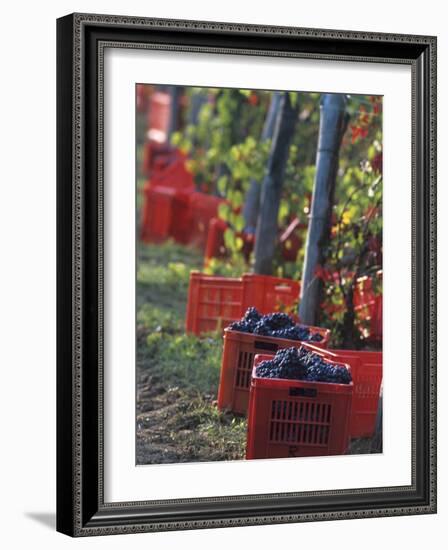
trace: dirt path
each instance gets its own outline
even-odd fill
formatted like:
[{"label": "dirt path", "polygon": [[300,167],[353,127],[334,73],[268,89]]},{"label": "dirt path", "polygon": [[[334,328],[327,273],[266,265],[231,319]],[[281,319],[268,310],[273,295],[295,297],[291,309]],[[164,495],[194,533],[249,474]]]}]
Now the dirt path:
[{"label": "dirt path", "polygon": [[245,446],[245,421],[239,418],[236,425],[233,415],[218,413],[213,396],[200,394],[196,391],[165,386],[158,376],[151,373],[150,368],[139,372],[137,388],[136,447],[136,464],[173,463],[243,459]]},{"label": "dirt path", "polygon": [[[220,358],[220,344],[210,338],[201,340],[194,338],[192,343],[172,325],[157,327],[155,332],[145,326],[137,325],[136,462],[136,464],[153,464],[229,460],[243,459],[245,454],[246,420],[228,413],[221,413],[216,406],[216,395]],[[152,352],[147,343],[148,335],[159,335],[163,343]],[[207,371],[212,371],[211,382],[207,383],[206,379]],[[180,307],[177,311],[182,317],[183,311]],[[173,347],[175,351],[175,358],[171,357]],[[174,301],[178,306],[178,297],[174,297]],[[173,369],[172,361],[177,363]],[[198,376],[198,372],[203,374],[202,378]]]}]

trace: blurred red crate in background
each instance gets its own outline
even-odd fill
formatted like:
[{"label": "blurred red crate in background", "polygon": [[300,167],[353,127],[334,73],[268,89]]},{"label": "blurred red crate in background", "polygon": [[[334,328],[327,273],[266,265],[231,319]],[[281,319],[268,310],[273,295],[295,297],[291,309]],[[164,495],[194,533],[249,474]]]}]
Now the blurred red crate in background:
[{"label": "blurred red crate in background", "polygon": [[194,178],[190,171],[186,168],[185,156],[178,152],[174,160],[162,170],[157,170],[151,177],[149,181],[150,182],[150,186],[154,188],[159,186],[168,187],[179,190],[193,192],[195,188]]},{"label": "blurred red crate in background", "polygon": [[202,248],[205,248],[210,222],[212,219],[217,217],[219,205],[226,203],[225,199],[196,191],[192,193],[190,200],[190,205],[192,221],[192,227],[190,241],[193,244]]},{"label": "blurred red crate in background", "polygon": [[190,204],[191,195],[195,188],[193,175],[187,170],[184,156],[178,150],[170,162],[162,169],[155,170],[143,189],[144,197],[144,202],[142,210],[141,227],[141,240],[148,242],[159,242],[171,237],[180,243],[186,244],[190,242],[193,225]]},{"label": "blurred red crate in background", "polygon": [[206,243],[204,256],[205,264],[212,258],[222,258],[226,256],[226,251],[224,239],[224,233],[228,226],[228,224],[223,220],[219,218],[212,218],[209,223],[209,228]]},{"label": "blurred red crate in background", "polygon": [[144,176],[149,177],[162,171],[168,167],[172,163],[179,159],[184,159],[185,157],[177,148],[165,143],[161,144],[153,141],[147,141],[144,146],[141,171]]},{"label": "blurred red crate in background", "polygon": [[181,244],[189,244],[192,224],[190,204],[191,191],[178,190],[173,197],[172,208],[172,219],[170,235],[175,241]]},{"label": "blurred red crate in background", "polygon": [[172,238],[177,242],[184,244],[188,244],[192,225],[189,206],[190,198],[190,192],[176,189],[171,187],[159,186],[153,187],[147,184],[144,189],[144,203],[142,211],[142,215],[140,235],[141,240],[145,242],[162,242],[168,238]]},{"label": "blurred red crate in background", "polygon": [[[179,157],[180,151],[169,143],[169,134],[171,103],[171,97],[169,93],[158,91],[149,94],[147,98],[148,130],[146,136],[147,140],[144,147],[142,166],[142,173],[147,177],[151,176],[153,172],[162,170]],[[144,93],[140,91],[140,96]]]},{"label": "blurred red crate in background", "polygon": [[[239,319],[243,316],[248,307],[256,307],[260,313],[265,314],[284,309],[293,305],[298,301],[300,290],[300,284],[293,280],[255,274],[245,274],[240,278],[232,278],[208,275],[191,271],[187,306],[186,331],[198,335],[204,332],[215,330],[220,326],[224,328],[230,323]],[[233,294],[229,294],[229,289],[233,289]],[[232,307],[228,308],[229,302]]]},{"label": "blurred red crate in background", "polygon": [[176,193],[176,189],[161,186],[153,188],[148,182],[143,189],[144,197],[144,204],[142,210],[140,233],[141,240],[145,242],[162,242],[170,236],[172,219],[173,206],[173,200]]}]

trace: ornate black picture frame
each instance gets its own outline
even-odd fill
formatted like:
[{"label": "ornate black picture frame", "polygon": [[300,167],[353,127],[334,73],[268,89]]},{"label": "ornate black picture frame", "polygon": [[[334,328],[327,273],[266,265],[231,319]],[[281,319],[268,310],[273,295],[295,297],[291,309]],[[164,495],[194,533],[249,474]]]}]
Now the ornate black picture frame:
[{"label": "ornate black picture frame", "polygon": [[[218,23],[85,14],[73,14],[57,21],[57,150],[58,312],[57,433],[57,530],[72,536],[80,536],[340,519],[435,513],[436,509],[436,37]],[[157,49],[317,59],[406,64],[412,67],[412,251],[412,482],[411,486],[301,493],[290,493],[153,501],[149,490],[147,502],[104,502],[103,467],[103,186],[102,178],[103,128],[102,108],[104,48],[112,43],[127,48],[151,47]]]}]

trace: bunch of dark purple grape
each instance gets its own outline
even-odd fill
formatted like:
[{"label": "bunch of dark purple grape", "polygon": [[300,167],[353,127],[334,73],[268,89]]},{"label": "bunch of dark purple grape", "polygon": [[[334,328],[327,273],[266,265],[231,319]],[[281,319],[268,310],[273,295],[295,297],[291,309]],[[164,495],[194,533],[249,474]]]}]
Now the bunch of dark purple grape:
[{"label": "bunch of dark purple grape", "polygon": [[249,307],[246,312],[243,318],[239,321],[234,322],[228,327],[232,330],[249,333],[253,333],[258,323],[261,321],[262,317],[259,313],[255,307]]},{"label": "bunch of dark purple grape", "polygon": [[318,342],[323,339],[322,335],[318,333],[312,333],[307,326],[296,324],[288,314],[279,312],[265,315],[261,315],[255,307],[249,307],[244,316],[241,320],[232,323],[229,328],[232,330],[280,338],[302,341],[311,341]]},{"label": "bunch of dark purple grape", "polygon": [[332,364],[326,361],[319,355],[303,347],[297,348],[292,347],[279,350],[272,359],[263,361],[256,367],[256,375],[263,378],[279,378],[342,384],[349,384],[352,380],[350,372],[345,366]]},{"label": "bunch of dark purple grape", "polygon": [[258,376],[266,378],[281,378],[303,380],[306,376],[307,368],[301,358],[303,348],[296,348],[292,347],[279,350],[271,360],[266,360],[260,363],[257,367],[256,372]]}]

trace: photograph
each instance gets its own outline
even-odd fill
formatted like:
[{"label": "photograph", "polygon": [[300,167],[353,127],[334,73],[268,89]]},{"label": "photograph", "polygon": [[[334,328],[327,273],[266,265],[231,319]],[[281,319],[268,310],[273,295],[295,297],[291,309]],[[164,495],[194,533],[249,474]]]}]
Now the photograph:
[{"label": "photograph", "polygon": [[136,367],[135,465],[313,457],[382,453],[383,223],[383,96],[369,94],[327,93],[323,90],[305,91],[191,87],[142,82],[135,85],[136,239],[136,283],[135,316]]}]

